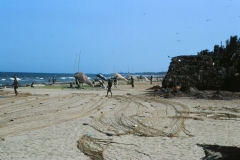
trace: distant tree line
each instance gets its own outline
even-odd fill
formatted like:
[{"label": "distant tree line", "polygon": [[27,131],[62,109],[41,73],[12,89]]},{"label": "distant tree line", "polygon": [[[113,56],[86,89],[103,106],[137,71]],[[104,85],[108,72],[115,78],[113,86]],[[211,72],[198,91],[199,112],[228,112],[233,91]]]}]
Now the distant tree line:
[{"label": "distant tree line", "polygon": [[226,40],[226,46],[220,45],[215,45],[213,51],[205,50],[198,52],[198,55],[207,55],[211,57],[214,63],[215,67],[222,67],[228,69],[233,68],[235,72],[240,72],[240,38],[237,37],[239,36],[231,36],[229,40]]}]

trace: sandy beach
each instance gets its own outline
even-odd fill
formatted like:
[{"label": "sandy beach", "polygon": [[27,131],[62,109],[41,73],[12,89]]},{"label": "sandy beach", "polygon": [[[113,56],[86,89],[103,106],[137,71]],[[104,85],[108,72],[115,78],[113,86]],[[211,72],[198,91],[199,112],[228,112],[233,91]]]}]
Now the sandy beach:
[{"label": "sandy beach", "polygon": [[[94,159],[150,159],[154,160],[163,159],[184,159],[199,160],[206,156],[203,148],[199,145],[206,145],[231,146],[240,148],[240,100],[210,100],[185,97],[173,98],[165,98],[158,96],[153,96],[148,93],[155,91],[147,89],[155,85],[160,85],[160,82],[149,83],[136,81],[134,90],[130,85],[118,85],[117,88],[112,87],[113,96],[105,97],[107,90],[98,88],[86,89],[46,89],[26,87],[18,87],[19,95],[15,96],[12,88],[0,89],[0,159],[79,159],[83,160]],[[222,157],[220,152],[216,157]]]}]

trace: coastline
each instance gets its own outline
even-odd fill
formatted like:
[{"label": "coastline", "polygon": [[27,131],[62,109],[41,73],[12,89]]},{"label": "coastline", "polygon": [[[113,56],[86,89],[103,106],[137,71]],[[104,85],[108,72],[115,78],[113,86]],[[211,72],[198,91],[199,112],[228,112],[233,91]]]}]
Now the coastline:
[{"label": "coastline", "polygon": [[[129,158],[136,159],[200,159],[206,156],[203,148],[199,144],[240,147],[239,136],[240,129],[239,125],[240,117],[240,100],[217,100],[195,99],[190,97],[166,99],[162,97],[148,95],[154,91],[148,89],[156,85],[161,85],[161,82],[153,82],[152,86],[150,82],[136,81],[134,90],[130,85],[124,84],[112,89],[113,97],[105,97],[107,90],[99,88],[94,89],[72,89],[68,88],[58,89],[47,89],[39,87],[35,88],[27,87],[19,87],[19,93],[18,98],[14,96],[12,88],[1,89],[0,111],[1,115],[0,126],[0,141],[1,159],[90,159],[78,146],[82,137],[86,135],[98,141],[94,143],[102,145],[101,141],[110,141],[115,143],[109,143],[106,150],[102,152],[104,156],[119,159]],[[181,115],[181,107],[188,113],[184,119],[180,119],[185,128],[180,128],[178,135],[170,136],[138,136],[133,132],[128,134],[108,136],[100,130],[96,130],[96,127],[102,124],[96,124],[94,119],[105,118],[99,120],[112,120],[104,122],[111,124],[113,119],[119,113],[123,113],[126,117],[130,114],[137,115],[138,120],[145,124],[144,118],[150,118],[155,113],[159,112],[163,117],[155,118],[156,121],[166,122],[166,126],[161,126],[160,123],[151,121],[157,128],[170,129],[172,121],[171,120],[175,115],[175,109],[170,106],[174,106]],[[118,126],[117,131],[124,126]],[[139,123],[137,127],[141,127]],[[168,109],[166,113],[166,106]]]}]

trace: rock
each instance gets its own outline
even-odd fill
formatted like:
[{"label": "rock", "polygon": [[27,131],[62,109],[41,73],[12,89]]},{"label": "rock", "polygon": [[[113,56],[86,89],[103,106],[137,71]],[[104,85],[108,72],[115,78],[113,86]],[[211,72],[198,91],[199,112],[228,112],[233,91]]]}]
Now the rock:
[{"label": "rock", "polygon": [[109,136],[114,136],[114,133],[111,133],[107,132],[106,135]]}]

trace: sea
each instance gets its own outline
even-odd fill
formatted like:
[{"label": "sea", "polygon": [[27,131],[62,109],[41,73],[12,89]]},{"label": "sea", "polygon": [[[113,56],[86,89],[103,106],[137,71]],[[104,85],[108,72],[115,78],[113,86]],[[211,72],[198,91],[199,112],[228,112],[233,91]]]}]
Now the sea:
[{"label": "sea", "polygon": [[[0,72],[0,86],[11,86],[13,83],[14,78],[12,77],[16,76],[20,86],[24,86],[29,85],[32,83],[37,84],[45,84],[52,83],[52,79],[56,79],[56,83],[75,83],[74,73],[41,73],[21,72]],[[97,74],[90,74],[86,73],[86,75],[90,80],[94,80],[95,79]],[[130,74],[132,75],[138,76],[143,75],[147,77],[151,74],[149,73],[138,73],[134,74]],[[159,77],[162,77],[166,74],[164,73],[152,73],[151,75]],[[109,78],[114,74],[112,73],[108,74],[101,74],[108,79]],[[123,77],[127,77],[129,74],[130,73],[120,73]]]}]

